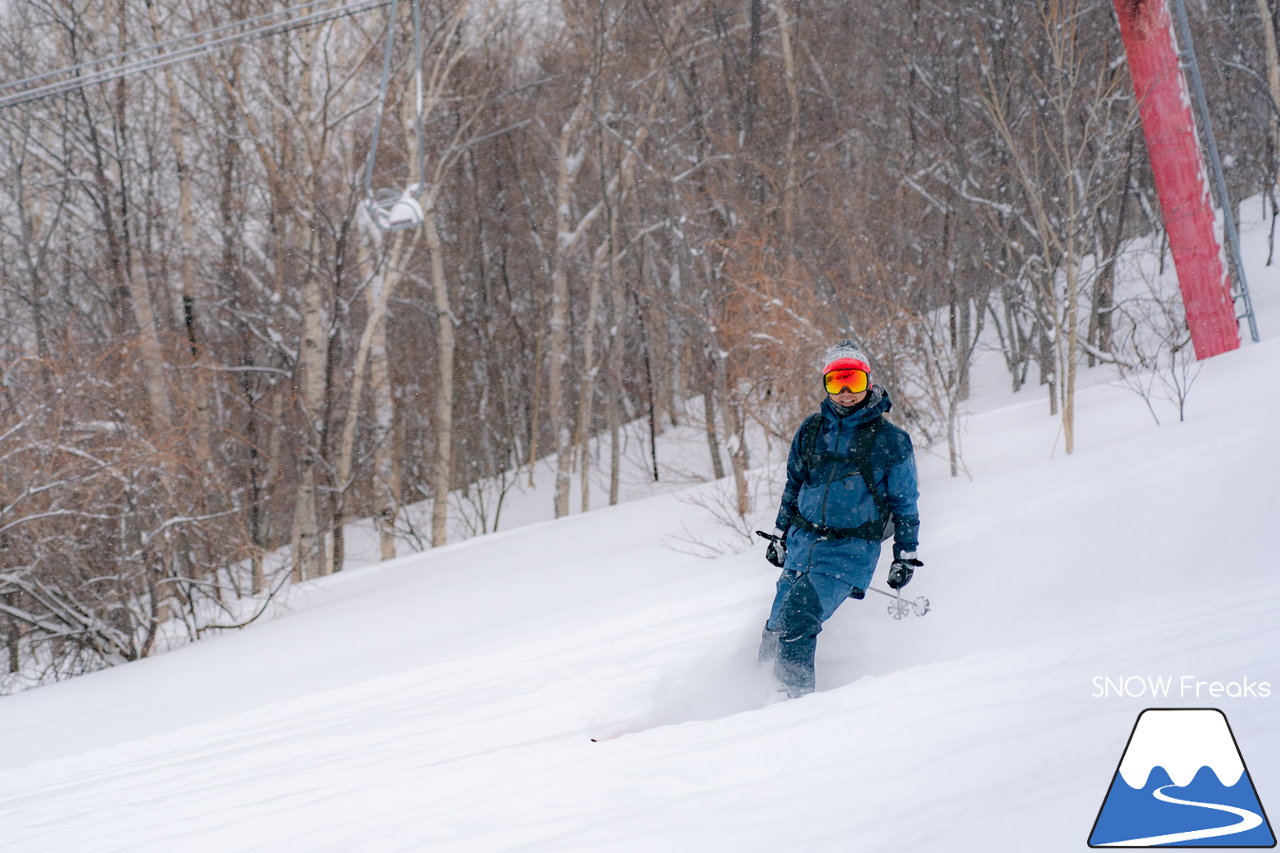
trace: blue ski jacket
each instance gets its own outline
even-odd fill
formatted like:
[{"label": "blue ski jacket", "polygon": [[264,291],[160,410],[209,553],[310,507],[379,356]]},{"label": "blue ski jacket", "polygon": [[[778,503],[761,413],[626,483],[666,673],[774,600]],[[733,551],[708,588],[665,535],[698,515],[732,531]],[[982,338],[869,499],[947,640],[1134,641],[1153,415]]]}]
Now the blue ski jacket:
[{"label": "blue ski jacket", "polygon": [[[826,399],[821,406],[822,425],[817,437],[816,458],[807,460],[802,445],[803,429],[798,429],[791,444],[787,467],[787,479],[775,525],[786,534],[785,570],[826,574],[860,589],[868,589],[879,557],[882,543],[877,539],[827,537],[806,527],[855,529],[881,516],[870,488],[875,490],[892,517],[895,555],[917,550],[919,522],[917,477],[912,443],[906,431],[886,421],[880,427],[871,450],[872,483],[865,482],[856,462],[848,458],[859,431],[867,428],[867,423],[892,409],[888,393],[878,385],[871,388],[864,405],[848,411]],[[796,525],[797,516],[810,523],[804,527]]]}]

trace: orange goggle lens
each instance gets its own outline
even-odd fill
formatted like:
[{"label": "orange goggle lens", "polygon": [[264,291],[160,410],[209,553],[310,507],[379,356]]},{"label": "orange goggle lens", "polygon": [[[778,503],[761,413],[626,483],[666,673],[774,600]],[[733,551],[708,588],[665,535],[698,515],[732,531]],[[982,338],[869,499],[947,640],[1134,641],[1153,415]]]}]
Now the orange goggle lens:
[{"label": "orange goggle lens", "polygon": [[867,372],[857,369],[842,369],[829,372],[824,377],[824,385],[827,392],[833,395],[838,394],[845,389],[854,393],[859,393],[867,390],[869,381]]}]

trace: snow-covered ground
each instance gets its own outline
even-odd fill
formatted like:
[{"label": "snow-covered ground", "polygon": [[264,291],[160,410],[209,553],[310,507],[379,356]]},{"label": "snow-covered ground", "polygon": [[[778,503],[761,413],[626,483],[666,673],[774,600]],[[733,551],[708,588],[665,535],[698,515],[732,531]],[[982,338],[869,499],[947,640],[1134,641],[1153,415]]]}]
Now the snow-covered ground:
[{"label": "snow-covered ground", "polygon": [[[1135,719],[1146,707],[1218,707],[1227,714],[1262,803],[1280,814],[1280,527],[1280,268],[1264,268],[1265,238],[1252,233],[1250,277],[1264,340],[1207,362],[1190,393],[1185,424],[1165,415],[1157,427],[1139,396],[1092,370],[1080,394],[1076,453],[1067,458],[1039,388],[1010,397],[997,374],[977,394],[965,426],[964,454],[972,478],[949,479],[944,459],[921,454],[923,567],[906,596],[927,595],[935,608],[926,617],[892,621],[878,595],[842,607],[818,641],[819,692],[800,700],[777,702],[753,655],[776,575],[758,547],[713,559],[692,556],[679,543],[724,540],[726,531],[690,498],[713,495],[720,485],[695,485],[553,522],[533,523],[386,563],[358,567],[296,590],[279,618],[141,662],[0,699],[0,849],[19,851],[701,851],[1082,851]],[[1172,677],[1168,696],[1132,696],[1147,677]],[[1096,695],[1119,682],[1131,696]],[[773,505],[759,509],[760,527],[772,522]]]}]

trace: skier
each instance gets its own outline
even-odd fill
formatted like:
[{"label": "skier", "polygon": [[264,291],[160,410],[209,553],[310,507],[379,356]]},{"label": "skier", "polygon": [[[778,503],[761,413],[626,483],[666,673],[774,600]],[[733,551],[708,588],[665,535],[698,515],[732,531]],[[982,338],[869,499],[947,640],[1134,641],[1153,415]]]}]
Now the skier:
[{"label": "skier", "polygon": [[864,599],[879,558],[882,541],[892,531],[894,556],[887,583],[894,591],[906,585],[922,563],[917,557],[918,534],[917,481],[913,449],[908,433],[883,419],[892,404],[884,388],[870,383],[870,363],[851,340],[842,340],[825,353],[821,377],[826,396],[816,414],[810,415],[797,431],[790,446],[785,487],[772,536],[765,557],[783,570],[761,643],[760,661],[773,663],[775,677],[791,698],[805,695],[815,688],[814,660],[818,633],[845,598]]}]

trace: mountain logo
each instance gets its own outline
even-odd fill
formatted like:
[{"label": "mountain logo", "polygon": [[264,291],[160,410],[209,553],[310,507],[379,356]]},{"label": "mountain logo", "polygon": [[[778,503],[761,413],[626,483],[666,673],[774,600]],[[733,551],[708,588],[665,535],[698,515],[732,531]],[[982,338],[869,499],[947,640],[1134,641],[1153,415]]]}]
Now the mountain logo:
[{"label": "mountain logo", "polygon": [[1275,838],[1225,714],[1217,709],[1148,709],[1140,712],[1089,838],[1090,848],[1149,847],[1275,848]]}]

